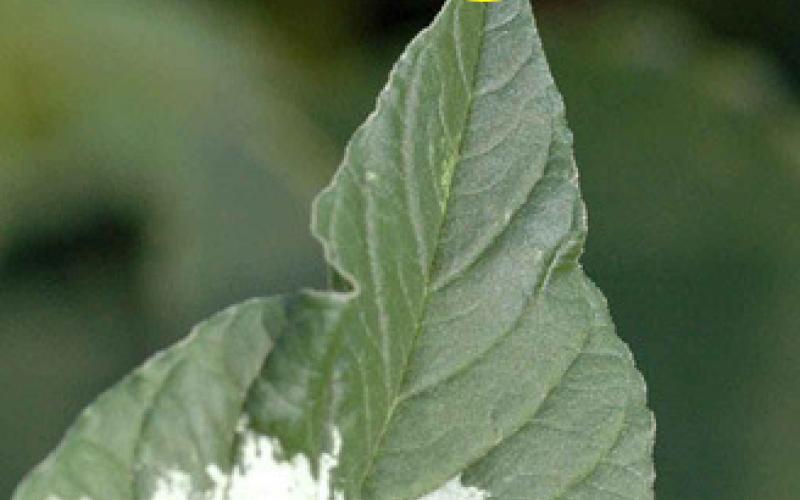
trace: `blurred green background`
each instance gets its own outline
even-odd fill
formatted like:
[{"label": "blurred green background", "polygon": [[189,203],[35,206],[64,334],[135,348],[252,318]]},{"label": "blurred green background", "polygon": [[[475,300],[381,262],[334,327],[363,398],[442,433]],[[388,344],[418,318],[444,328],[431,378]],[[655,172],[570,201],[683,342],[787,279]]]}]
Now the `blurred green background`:
[{"label": "blurred green background", "polygon": [[[323,285],[326,276],[319,250],[308,234],[309,202],[336,168],[345,141],[370,110],[392,63],[411,36],[430,21],[442,1],[398,0],[238,0],[133,1],[111,0],[0,0],[0,479],[0,497],[8,496],[23,474],[56,445],[68,424],[95,396],[155,351],[183,336],[193,324],[226,305],[248,297]],[[800,270],[795,263],[800,252],[800,5],[796,0],[536,1],[534,5],[551,65],[567,102],[591,223],[585,266],[608,296],[620,334],[630,344],[649,383],[650,399],[658,417],[657,496],[660,500],[725,499],[797,500],[800,492]]]}]

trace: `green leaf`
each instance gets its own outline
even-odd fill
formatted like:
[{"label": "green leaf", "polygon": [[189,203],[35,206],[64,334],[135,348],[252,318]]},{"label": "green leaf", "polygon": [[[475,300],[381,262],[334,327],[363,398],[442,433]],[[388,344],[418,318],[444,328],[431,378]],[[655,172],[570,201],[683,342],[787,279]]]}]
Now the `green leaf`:
[{"label": "green leaf", "polygon": [[[331,382],[297,386],[286,371],[272,370],[272,358],[249,403],[257,430],[280,437],[291,451],[317,456],[321,431],[332,422],[344,441],[337,471],[338,486],[350,498],[407,500],[431,492],[457,476],[497,498],[651,498],[653,422],[645,403],[644,385],[625,346],[615,337],[604,300],[583,274],[578,262],[587,229],[563,103],[551,78],[527,0],[507,0],[491,6],[449,1],[435,22],[406,49],[378,101],[377,110],[354,136],[332,185],[317,200],[313,229],[324,245],[328,262],[352,285],[354,298],[327,342],[337,354],[336,371],[317,370],[313,379]],[[291,394],[296,412],[278,417],[272,409]],[[311,401],[331,401],[327,415],[302,405]],[[304,339],[284,338],[284,342],[302,344]]]},{"label": "green leaf", "polygon": [[[251,301],[230,309],[199,325],[190,337],[151,360],[101,397],[81,415],[59,448],[27,477],[14,496],[15,500],[80,499],[115,499],[151,498],[145,492],[163,471],[179,470],[186,471],[203,481],[209,481],[206,471],[209,464],[231,467],[219,457],[230,457],[234,445],[232,432],[240,418],[241,410],[248,388],[256,376],[273,342],[266,330],[275,331],[285,322],[284,307],[278,299]],[[139,484],[134,481],[134,470],[141,479]]]},{"label": "green leaf", "polygon": [[[351,141],[338,174],[316,202],[313,225],[342,293],[303,293],[291,299],[252,304],[257,320],[223,327],[213,320],[193,342],[177,351],[182,361],[151,382],[158,388],[135,404],[139,416],[116,425],[133,426],[119,471],[130,478],[116,498],[277,500],[548,499],[652,498],[653,419],[646,407],[644,384],[625,345],[616,337],[603,297],[585,276],[578,262],[586,232],[586,218],[562,102],[549,71],[527,0],[482,4],[450,0],[430,28],[413,41],[395,67],[375,111]],[[99,469],[83,468],[78,484],[102,484]],[[95,492],[88,490],[52,490],[67,500]],[[277,341],[262,368],[261,361],[270,346],[267,329]],[[16,500],[39,500],[22,489]],[[75,463],[57,452],[55,464]],[[106,398],[119,398],[126,384]],[[249,385],[245,416],[239,418]]]}]

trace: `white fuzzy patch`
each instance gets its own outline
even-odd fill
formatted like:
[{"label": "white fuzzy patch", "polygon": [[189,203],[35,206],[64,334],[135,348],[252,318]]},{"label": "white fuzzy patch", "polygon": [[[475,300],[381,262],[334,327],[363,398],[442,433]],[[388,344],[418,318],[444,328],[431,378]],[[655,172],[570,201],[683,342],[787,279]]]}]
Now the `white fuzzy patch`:
[{"label": "white fuzzy patch", "polygon": [[[149,500],[344,500],[344,494],[333,489],[331,483],[331,473],[336,466],[341,448],[341,437],[337,428],[333,433],[333,449],[331,453],[324,453],[319,457],[318,466],[319,476],[314,477],[309,459],[300,453],[285,461],[283,449],[278,439],[259,435],[248,428],[244,420],[239,430],[242,444],[239,462],[230,474],[226,474],[215,464],[209,465],[206,471],[213,484],[212,490],[200,491],[193,487],[191,478],[187,473],[176,470],[167,472],[157,481],[155,491]],[[490,493],[474,487],[463,486],[460,474],[435,491],[421,497],[417,500],[490,500]],[[54,495],[46,500],[63,500]],[[92,500],[86,496],[79,500]]]},{"label": "white fuzzy patch", "polygon": [[150,500],[202,500],[216,498],[212,496],[207,497],[205,494],[200,492],[194,493],[189,475],[183,472],[177,471],[169,471],[158,480],[155,493]]},{"label": "white fuzzy patch", "polygon": [[243,466],[235,468],[234,473],[230,479],[227,498],[231,500],[344,500],[343,493],[331,491],[331,472],[338,462],[338,456],[341,446],[341,438],[337,429],[333,434],[334,449],[331,454],[323,453],[318,461],[319,478],[314,478],[310,461],[305,455],[298,454],[287,461],[282,459],[284,454],[280,442],[276,439],[257,435],[248,431],[245,436],[241,460]]},{"label": "white fuzzy patch", "polygon": [[438,489],[420,498],[419,500],[485,500],[490,498],[489,492],[473,487],[464,486],[461,482],[461,475],[455,477]]},{"label": "white fuzzy patch", "polygon": [[310,461],[305,455],[298,454],[286,461],[279,439],[259,435],[248,429],[241,431],[242,448],[238,463],[230,474],[226,474],[214,463],[207,468],[207,475],[215,485],[211,491],[198,491],[193,488],[188,474],[178,471],[171,471],[163,476],[157,483],[156,491],[150,500],[344,500],[344,494],[334,491],[331,485],[331,473],[337,464],[342,440],[337,429],[333,431],[334,448],[330,454],[324,453],[320,456],[318,464],[319,477],[314,477]]}]

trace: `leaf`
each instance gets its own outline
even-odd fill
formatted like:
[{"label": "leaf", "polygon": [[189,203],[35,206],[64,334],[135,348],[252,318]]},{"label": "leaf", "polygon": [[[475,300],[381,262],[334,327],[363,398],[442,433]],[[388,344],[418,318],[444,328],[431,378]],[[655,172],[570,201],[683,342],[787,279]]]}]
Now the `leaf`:
[{"label": "leaf", "polygon": [[[139,403],[142,418],[132,423],[133,456],[126,453],[120,471],[130,473],[133,499],[324,499],[373,500],[626,498],[641,500],[652,498],[653,419],[646,407],[644,385],[625,346],[616,336],[603,297],[585,276],[578,262],[587,229],[563,104],[551,78],[527,0],[482,4],[450,0],[431,27],[414,40],[395,66],[375,112],[351,140],[339,173],[316,201],[313,224],[342,293],[303,293],[291,299],[267,302],[260,326],[220,328],[214,321],[203,329],[214,342],[198,343],[158,385],[156,395]],[[257,377],[252,371],[268,349],[237,350],[244,366],[234,365],[234,383],[220,381],[236,357],[218,353],[234,338],[267,339],[266,328],[277,341]],[[243,420],[239,418],[245,388],[254,377]],[[17,500],[41,498],[19,494]]]},{"label": "leaf", "polygon": [[[651,498],[653,423],[645,404],[644,386],[627,349],[614,334],[604,301],[577,264],[587,228],[562,102],[549,73],[527,0],[506,0],[493,6],[449,1],[435,22],[406,49],[378,101],[377,110],[351,140],[343,165],[331,185],[317,200],[313,229],[324,245],[328,262],[353,286],[353,299],[328,342],[339,353],[336,372],[319,371],[312,378],[331,382],[297,386],[287,374],[272,369],[276,356],[272,356],[249,404],[257,430],[280,437],[292,451],[317,456],[321,432],[332,420],[343,438],[337,482],[348,498],[407,500],[432,491],[457,475],[496,498]],[[278,417],[272,409],[291,394],[297,411]],[[301,403],[331,400],[331,409],[326,415]],[[283,342],[302,344],[302,339],[286,337]]]},{"label": "leaf", "polygon": [[216,462],[218,457],[229,457],[234,443],[225,440],[229,433],[219,433],[218,429],[234,428],[240,417],[247,389],[258,372],[272,343],[265,327],[280,328],[284,309],[279,299],[251,301],[230,309],[201,324],[189,338],[154,358],[104,395],[80,416],[60,447],[21,484],[13,498],[18,500],[39,499],[119,499],[150,498],[140,493],[149,484],[134,485],[133,470],[166,467],[197,472],[199,467],[205,468],[212,462],[224,467],[230,464]]}]

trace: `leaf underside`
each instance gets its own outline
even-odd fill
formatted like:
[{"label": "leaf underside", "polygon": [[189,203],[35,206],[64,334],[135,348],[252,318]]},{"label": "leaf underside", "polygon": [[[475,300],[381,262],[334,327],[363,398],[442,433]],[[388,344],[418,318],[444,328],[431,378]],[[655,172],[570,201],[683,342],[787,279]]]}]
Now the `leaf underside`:
[{"label": "leaf underside", "polygon": [[353,137],[333,183],[317,198],[312,225],[336,274],[351,289],[342,292],[302,293],[290,298],[250,301],[207,322],[188,340],[156,358],[102,397],[81,417],[60,448],[22,483],[14,500],[152,499],[165,472],[177,470],[189,477],[194,491],[212,489],[209,464],[230,472],[241,454],[237,431],[244,415],[256,434],[278,439],[286,459],[301,454],[315,464],[341,440],[331,492],[349,500],[411,500],[430,494],[457,477],[467,491],[485,492],[487,498],[508,500],[652,498],[654,424],[646,403],[644,384],[625,345],[616,336],[603,296],[585,275],[578,261],[586,235],[586,221],[563,103],[550,74],[527,0],[482,4],[450,0],[431,26],[412,42],[394,68],[374,112]]}]

